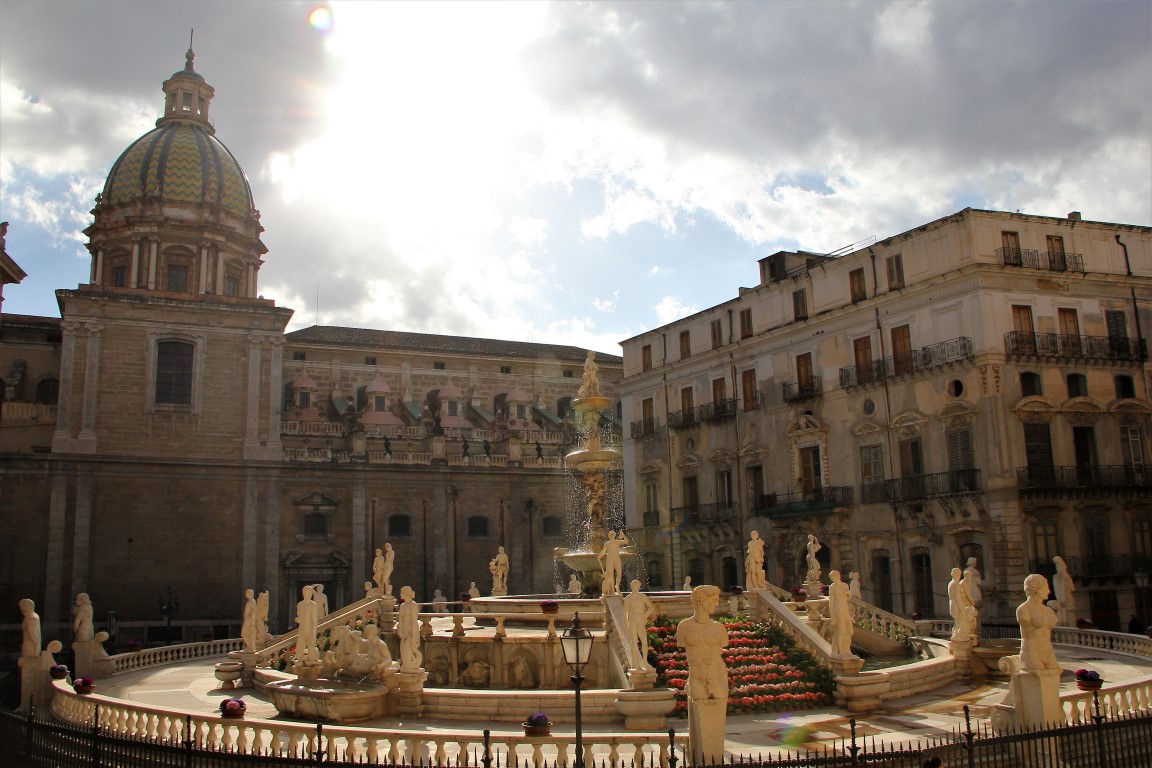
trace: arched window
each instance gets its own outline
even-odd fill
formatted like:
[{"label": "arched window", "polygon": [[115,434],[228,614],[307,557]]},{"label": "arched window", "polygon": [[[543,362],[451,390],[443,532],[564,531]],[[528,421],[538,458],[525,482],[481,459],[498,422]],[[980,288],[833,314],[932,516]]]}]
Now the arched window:
[{"label": "arched window", "polygon": [[57,404],[58,400],[59,383],[57,379],[53,378],[46,378],[38,382],[36,389],[36,403],[52,405]]},{"label": "arched window", "polygon": [[688,574],[692,581],[692,586],[697,586],[706,583],[705,576],[705,564],[703,559],[695,557],[688,560]]},{"label": "arched window", "polygon": [[162,404],[191,405],[192,388],[194,344],[181,341],[160,341],[157,346],[156,383],[155,388],[155,403]]},{"label": "arched window", "polygon": [[652,588],[661,588],[664,586],[663,579],[663,563],[662,558],[658,555],[649,555],[646,561],[646,569],[648,585]]},{"label": "arched window", "polygon": [[1034,396],[1039,396],[1043,394],[1041,379],[1038,373],[1032,372],[1024,372],[1020,374],[1021,393],[1023,397]]},{"label": "arched window", "polygon": [[467,521],[467,535],[470,537],[486,537],[489,535],[488,530],[488,518],[485,516],[470,516]]},{"label": "arched window", "polygon": [[389,536],[400,537],[407,537],[412,535],[411,528],[411,516],[403,514],[395,514],[388,517],[388,532]]},{"label": "arched window", "polygon": [[1078,373],[1073,373],[1066,377],[1069,398],[1080,397],[1087,397],[1087,381],[1085,375]]},{"label": "arched window", "polygon": [[558,516],[546,516],[542,520],[543,537],[561,537],[563,534],[563,520]]}]

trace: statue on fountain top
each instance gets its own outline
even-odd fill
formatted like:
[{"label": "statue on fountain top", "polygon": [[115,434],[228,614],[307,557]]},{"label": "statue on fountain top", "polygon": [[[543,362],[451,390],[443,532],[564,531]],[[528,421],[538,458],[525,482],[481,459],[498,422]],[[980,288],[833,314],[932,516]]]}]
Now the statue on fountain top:
[{"label": "statue on fountain top", "polygon": [[503,546],[499,546],[497,556],[490,563],[490,569],[493,579],[492,595],[507,595],[507,580],[509,569],[509,559]]},{"label": "statue on fountain top", "polygon": [[373,561],[373,576],[381,595],[391,595],[391,589],[390,578],[394,569],[395,553],[390,543],[386,543],[383,550],[376,548],[376,555]]},{"label": "statue on fountain top", "polygon": [[585,362],[582,384],[578,391],[578,398],[595,397],[600,396],[598,376],[598,366],[595,361],[595,351],[588,350]]},{"label": "statue on fountain top", "polygon": [[403,586],[400,591],[400,596],[403,601],[398,610],[398,624],[397,631],[400,641],[400,659],[402,672],[419,672],[423,659],[422,655],[419,649],[420,639],[419,612],[421,607],[415,600],[414,590],[409,586]]},{"label": "statue on fountain top", "polygon": [[604,501],[604,497],[607,491],[607,483],[603,472],[594,471],[585,474],[583,480],[588,492],[587,512],[590,523],[592,529],[603,528],[606,512]]},{"label": "statue on fountain top", "polygon": [[598,557],[602,564],[603,574],[602,595],[619,594],[622,577],[622,566],[621,549],[628,544],[628,539],[622,530],[619,535],[614,531],[609,531],[608,536]]},{"label": "statue on fountain top", "polygon": [[817,554],[821,548],[821,544],[817,537],[813,534],[809,534],[808,537],[806,562],[807,568],[806,581],[811,582],[816,582],[820,580],[821,569]]}]

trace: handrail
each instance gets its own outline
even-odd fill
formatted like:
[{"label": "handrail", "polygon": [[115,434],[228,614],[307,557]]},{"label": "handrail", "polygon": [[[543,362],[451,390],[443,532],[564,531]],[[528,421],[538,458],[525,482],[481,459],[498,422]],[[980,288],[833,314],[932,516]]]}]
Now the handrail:
[{"label": "handrail", "polygon": [[854,622],[857,627],[907,644],[910,638],[918,634],[918,628],[915,622],[879,608],[858,598],[851,598],[850,605],[853,611]]},{"label": "handrail", "polygon": [[244,641],[240,638],[226,639],[151,648],[114,655],[110,657],[114,664],[113,674],[191,659],[223,655],[233,651],[243,650]]},{"label": "handrail", "polygon": [[622,688],[632,687],[627,671],[638,666],[637,660],[639,650],[634,643],[624,641],[627,636],[627,618],[624,610],[623,599],[620,595],[611,595],[602,597],[604,629],[607,643],[613,663],[609,667],[616,678],[616,683]]},{"label": "handrail", "polygon": [[832,651],[830,643],[811,627],[809,623],[801,619],[780,600],[773,592],[766,590],[751,590],[745,594],[750,594],[757,607],[756,612],[760,618],[771,626],[779,628],[795,642],[797,646],[812,654],[821,665],[832,668]]},{"label": "handrail", "polygon": [[[321,619],[317,624],[317,633],[345,624],[349,621],[353,620],[363,613],[374,608],[382,618],[383,608],[380,597],[366,597],[361,600],[343,607]],[[257,652],[261,663],[266,663],[274,654],[291,647],[296,641],[298,637],[298,628],[279,636],[272,642]],[[391,631],[391,626],[381,626],[381,633],[384,634]]]}]

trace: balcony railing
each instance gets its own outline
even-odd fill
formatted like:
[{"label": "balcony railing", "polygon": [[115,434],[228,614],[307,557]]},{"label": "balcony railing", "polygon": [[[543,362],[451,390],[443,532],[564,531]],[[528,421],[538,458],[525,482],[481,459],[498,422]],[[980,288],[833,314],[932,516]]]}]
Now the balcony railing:
[{"label": "balcony railing", "polygon": [[806,400],[813,399],[822,395],[822,380],[818,378],[814,378],[809,380],[798,383],[785,383],[782,385],[783,389],[783,398],[785,402],[798,402]]},{"label": "balcony railing", "polygon": [[785,494],[766,494],[757,499],[754,516],[772,518],[782,518],[831,513],[836,507],[850,506],[854,504],[854,489],[850,486],[827,486],[815,489]]},{"label": "balcony railing", "polygon": [[907,501],[966,493],[982,490],[981,479],[979,469],[970,468],[937,473],[914,475],[884,481],[885,492],[889,501]]},{"label": "balcony railing", "polygon": [[717,421],[735,417],[737,409],[737,403],[736,399],[732,398],[709,403],[703,404],[698,407],[698,418],[702,421]]},{"label": "balcony railing", "polygon": [[[1152,555],[1136,554],[1109,554],[1108,555],[1064,556],[1069,573],[1078,578],[1093,577],[1103,577],[1131,576],[1140,570],[1147,574],[1152,574]],[[1039,558],[1031,560],[1031,572],[1039,573],[1049,578],[1055,573],[1055,567],[1052,561],[1046,558]]]},{"label": "balcony railing", "polygon": [[696,408],[686,409],[686,410],[671,412],[667,415],[667,422],[670,429],[682,429],[695,426],[698,422]]},{"label": "balcony railing", "polygon": [[999,261],[1005,266],[1009,266],[1036,269],[1058,272],[1084,272],[1082,254],[1053,251],[1041,252],[1035,249],[1001,248],[996,251]]},{"label": "balcony railing", "polygon": [[866,385],[901,375],[914,374],[947,364],[974,360],[974,355],[971,337],[959,337],[915,350],[906,355],[900,355],[873,361],[868,365],[843,367],[839,371],[840,387],[846,389]]},{"label": "balcony railing", "polygon": [[1081,465],[1075,466],[1026,467],[1017,468],[1017,487],[1023,489],[1125,488],[1152,488],[1152,469],[1142,465]]},{"label": "balcony railing", "polygon": [[1146,346],[1143,339],[1131,339],[1124,337],[1066,335],[1060,334],[1013,331],[1005,334],[1005,352],[1009,358],[1063,359],[1098,360],[1124,362],[1140,362],[1146,358]]},{"label": "balcony railing", "polygon": [[735,521],[738,517],[736,504],[732,502],[720,502],[722,503],[699,504],[671,508],[671,519],[678,525],[682,524],[695,525]]},{"label": "balcony railing", "polygon": [[645,439],[653,437],[657,435],[659,428],[659,420],[655,418],[631,422],[630,427],[630,434],[633,439]]}]

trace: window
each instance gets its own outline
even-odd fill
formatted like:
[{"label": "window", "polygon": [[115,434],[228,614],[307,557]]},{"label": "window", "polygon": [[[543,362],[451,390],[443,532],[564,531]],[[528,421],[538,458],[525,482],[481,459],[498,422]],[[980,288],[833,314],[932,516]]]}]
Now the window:
[{"label": "window", "polygon": [[884,479],[883,464],[883,450],[881,445],[870,445],[860,447],[861,479],[861,484],[867,486],[882,483]]},{"label": "window", "polygon": [[364,356],[364,364],[369,366],[373,366],[377,365],[377,358],[374,356]]},{"label": "window", "polygon": [[899,441],[898,445],[900,453],[900,464],[902,477],[916,476],[924,474],[922,454],[922,446],[921,439],[917,437]]},{"label": "window", "polygon": [[1066,377],[1068,393],[1068,398],[1081,397],[1087,397],[1087,383],[1086,378],[1083,374],[1073,373]]},{"label": "window", "polygon": [[323,512],[306,513],[304,517],[303,534],[305,538],[327,538],[327,517]]},{"label": "window", "polygon": [[547,516],[542,519],[542,531],[544,537],[553,538],[558,538],[563,536],[563,521],[561,517],[557,516]]},{"label": "window", "polygon": [[433,366],[434,370],[445,370],[447,365],[442,361],[434,361]]},{"label": "window", "polygon": [[655,431],[654,422],[654,398],[647,398],[641,401],[642,421],[643,434],[651,434]]},{"label": "window", "polygon": [[720,348],[723,344],[723,333],[722,320],[718,319],[714,319],[710,323],[712,349]]},{"label": "window", "polygon": [[934,584],[932,574],[931,554],[926,547],[916,547],[911,549],[910,554],[912,574],[913,602],[913,611],[918,614],[915,618],[935,617],[934,596]]},{"label": "window", "polygon": [[455,401],[447,401],[447,416],[459,416],[459,403]]},{"label": "window", "polygon": [[1108,525],[1106,520],[1098,519],[1085,520],[1084,531],[1085,558],[1088,562],[1084,564],[1088,572],[1106,572],[1111,565],[1108,561],[1110,548],[1108,544]]},{"label": "window", "polygon": [[796,360],[797,380],[798,391],[805,392],[813,390],[813,379],[812,358],[811,353],[804,353],[797,356]]},{"label": "window", "polygon": [[1075,309],[1062,308],[1058,310],[1058,322],[1061,336],[1060,340],[1061,350],[1067,354],[1079,355],[1081,344],[1077,312]]},{"label": "window", "polygon": [[386,397],[385,395],[376,395],[374,398],[373,410],[378,413],[384,412],[387,410]]},{"label": "window", "polygon": [[800,449],[800,457],[801,485],[804,493],[810,493],[822,489],[822,468],[820,456],[820,450],[818,446],[808,446]]},{"label": "window", "polygon": [[1116,397],[1119,399],[1135,397],[1135,390],[1133,377],[1126,374],[1116,375],[1114,380]]},{"label": "window", "polygon": [[902,374],[911,373],[913,366],[913,359],[909,325],[897,326],[891,330],[891,335],[893,354],[893,367],[896,374]]},{"label": "window", "polygon": [[850,285],[851,303],[857,303],[863,301],[867,298],[866,293],[865,273],[863,268],[853,270],[849,273]]},{"label": "window", "polygon": [[718,504],[726,505],[731,504],[733,496],[732,475],[731,471],[725,470],[716,473],[716,500]]},{"label": "window", "polygon": [[402,537],[408,537],[412,535],[411,520],[411,516],[403,514],[395,514],[388,517],[388,532],[389,536]]},{"label": "window", "polygon": [[758,510],[764,507],[764,501],[765,492],[763,470],[761,465],[746,467],[746,476],[747,484],[753,509]]},{"label": "window", "polygon": [[758,390],[755,369],[749,369],[741,372],[741,392],[743,400],[743,411],[749,411],[755,410],[758,406]]},{"label": "window", "polygon": [[1033,483],[1050,484],[1054,479],[1054,465],[1049,424],[1023,424],[1026,463],[1030,479]]},{"label": "window", "polygon": [[1098,462],[1094,428],[1090,426],[1073,426],[1073,446],[1078,484],[1085,485],[1094,484]]},{"label": "window", "polygon": [[1033,539],[1036,559],[1046,565],[1052,562],[1052,558],[1060,554],[1059,547],[1059,540],[1057,524],[1055,520],[1038,520],[1035,525]]},{"label": "window", "polygon": [[694,475],[682,478],[682,484],[683,502],[684,506],[694,508],[699,505],[699,496],[697,479]]},{"label": "window", "polygon": [[239,287],[240,283],[238,277],[234,275],[228,275],[225,277],[224,294],[227,296],[238,296],[240,293]]},{"label": "window", "polygon": [[53,378],[45,378],[38,382],[36,388],[35,403],[54,405],[58,402],[59,383],[57,379]]},{"label": "window", "polygon": [[1020,247],[1019,233],[1010,231],[1002,231],[1002,248],[1003,260],[1006,265],[1018,266],[1022,266],[1022,253]]},{"label": "window", "polygon": [[516,404],[516,418],[522,420],[527,418],[527,406],[524,404]]},{"label": "window", "polygon": [[488,537],[488,518],[485,516],[470,516],[467,520],[467,535],[470,537]]},{"label": "window", "polygon": [[659,526],[660,522],[658,499],[658,487],[656,481],[646,481],[644,484],[644,526],[649,527]]},{"label": "window", "polygon": [[872,362],[871,338],[866,336],[853,340],[854,359],[856,371],[856,384],[866,384],[875,380]]},{"label": "window", "polygon": [[562,378],[573,378],[573,369],[562,369]]},{"label": "window", "polygon": [[948,463],[950,471],[955,472],[974,468],[974,455],[972,446],[971,431],[967,429],[946,431],[945,435],[948,451]]},{"label": "window", "polygon": [[902,263],[902,254],[896,254],[886,258],[887,277],[889,290],[895,290],[905,288],[905,281]]},{"label": "window", "polygon": [[1042,383],[1040,375],[1034,372],[1024,372],[1020,374],[1021,397],[1039,396],[1043,396]]},{"label": "window", "polygon": [[690,357],[691,353],[691,346],[690,331],[686,330],[679,333],[679,346],[681,359]]},{"label": "window", "polygon": [[1142,428],[1133,426],[1123,426],[1119,429],[1123,465],[1129,470],[1130,480],[1144,484],[1144,469]]},{"label": "window", "polygon": [[292,354],[292,361],[306,361],[306,353],[301,351],[293,351]]},{"label": "window", "polygon": [[871,582],[874,592],[873,602],[879,608],[889,611],[893,611],[893,599],[890,556],[887,550],[873,550],[871,557]]},{"label": "window", "polygon": [[644,345],[641,350],[642,364],[642,371],[649,371],[652,367],[652,350],[651,345]]},{"label": "window", "polygon": [[500,374],[512,374],[512,367],[509,365],[501,365],[500,368]]},{"label": "window", "polygon": [[194,350],[193,343],[178,341],[160,341],[157,346],[156,382],[155,387],[155,404],[191,405]]},{"label": "window", "polygon": [[310,406],[310,391],[300,391],[298,394],[298,401],[297,405],[301,408],[306,408]]},{"label": "window", "polygon": [[648,585],[653,588],[663,588],[663,577],[662,558],[657,555],[650,555],[646,560],[646,568]]},{"label": "window", "polygon": [[169,265],[167,271],[167,290],[174,292],[187,292],[188,271],[187,267],[182,265]]},{"label": "window", "polygon": [[694,586],[706,583],[705,570],[705,564],[704,560],[698,557],[694,557],[688,560],[688,575],[691,579]]},{"label": "window", "polygon": [[806,289],[801,289],[793,292],[794,317],[796,321],[806,320],[808,317],[808,312],[806,296]]},{"label": "window", "polygon": [[125,287],[127,284],[127,278],[126,267],[122,266],[117,266],[112,269],[112,285],[115,287]]},{"label": "window", "polygon": [[1118,310],[1105,310],[1105,319],[1110,351],[1114,359],[1131,359],[1134,351],[1128,341],[1125,312]]},{"label": "window", "polygon": [[682,418],[685,423],[691,423],[694,419],[694,391],[692,387],[687,387],[680,389]]},{"label": "window", "polygon": [[752,312],[751,308],[741,309],[739,314],[740,334],[740,338],[743,339],[753,336]]},{"label": "window", "polygon": [[1133,553],[1144,558],[1152,557],[1152,520],[1145,518],[1138,518],[1133,521]]},{"label": "window", "polygon": [[1046,240],[1048,260],[1050,269],[1056,271],[1066,271],[1066,260],[1064,246],[1064,242],[1062,236],[1047,236]]},{"label": "window", "polygon": [[[556,406],[556,413],[559,418],[563,419],[569,412],[571,406],[572,396],[566,396],[558,399]],[[620,405],[618,401],[617,405]]]},{"label": "window", "polygon": [[727,400],[726,393],[726,381],[723,377],[712,380],[712,400],[715,413],[719,414],[725,406]]}]

